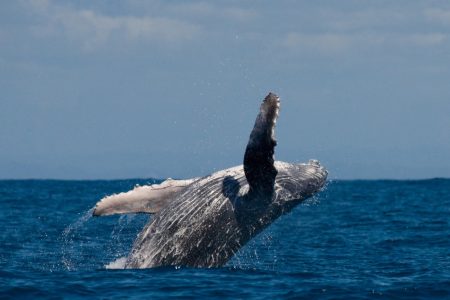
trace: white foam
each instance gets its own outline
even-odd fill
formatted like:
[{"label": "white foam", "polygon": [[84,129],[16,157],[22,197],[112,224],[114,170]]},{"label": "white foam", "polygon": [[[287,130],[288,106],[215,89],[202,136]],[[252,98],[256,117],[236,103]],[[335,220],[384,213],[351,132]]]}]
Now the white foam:
[{"label": "white foam", "polygon": [[116,261],[111,262],[104,267],[107,269],[124,269],[126,263],[127,257],[122,257],[115,260]]}]

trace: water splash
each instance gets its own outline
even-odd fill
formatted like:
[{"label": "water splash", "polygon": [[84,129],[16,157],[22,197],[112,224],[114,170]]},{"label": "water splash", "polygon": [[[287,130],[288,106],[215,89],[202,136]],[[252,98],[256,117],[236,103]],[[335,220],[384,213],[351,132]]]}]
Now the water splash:
[{"label": "water splash", "polygon": [[[143,217],[142,215],[134,214],[128,214],[120,216],[111,233],[109,241],[106,246],[107,252],[114,260],[105,266],[107,268],[111,265],[116,266],[120,259],[127,256],[131,248],[134,238],[135,240],[136,235],[135,231],[138,230],[140,231],[144,225],[142,221],[148,222],[148,218]],[[137,229],[135,230],[129,230],[131,229]],[[119,267],[113,267],[116,268],[121,268]],[[132,226],[137,225],[139,226]]]},{"label": "water splash", "polygon": [[316,195],[313,195],[313,196],[307,199],[300,204],[302,206],[312,206],[320,204],[320,197]]},{"label": "water splash", "polygon": [[106,265],[105,266],[106,269],[123,269],[125,268],[126,260],[127,262],[127,257],[121,257],[113,261]]},{"label": "water splash", "polygon": [[[148,215],[136,214],[129,214],[102,218],[101,222],[97,222],[96,218],[92,218],[93,208],[79,214],[80,216],[63,230],[59,238],[60,250],[60,257],[59,264],[52,269],[56,270],[60,269],[72,271],[77,270],[105,268],[109,265],[115,268],[120,268],[119,260],[128,255],[137,234],[148,220]],[[102,253],[101,259],[94,259],[91,253]]]},{"label": "water splash", "polygon": [[75,251],[79,244],[77,244],[80,240],[79,236],[81,228],[91,219],[94,208],[92,208],[82,214],[76,221],[68,226],[64,229],[60,238],[62,244],[61,249],[62,259],[62,263],[63,267],[67,270],[74,270],[75,268],[74,257]]},{"label": "water splash", "polygon": [[276,250],[273,246],[273,237],[270,229],[267,231],[262,233],[254,239],[250,241],[247,245],[240,249],[238,251],[230,261],[227,265],[234,269],[251,270],[258,270],[273,271],[277,269],[278,261]]}]

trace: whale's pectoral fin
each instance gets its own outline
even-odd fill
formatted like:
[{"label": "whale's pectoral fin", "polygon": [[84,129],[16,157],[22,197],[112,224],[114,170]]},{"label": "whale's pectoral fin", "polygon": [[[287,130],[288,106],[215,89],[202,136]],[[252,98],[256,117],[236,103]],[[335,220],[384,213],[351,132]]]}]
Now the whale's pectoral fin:
[{"label": "whale's pectoral fin", "polygon": [[274,192],[274,184],[277,171],[274,165],[274,159],[273,155],[276,144],[274,133],[275,126],[279,111],[280,104],[279,97],[272,93],[268,94],[263,101],[253,129],[250,135],[249,141],[245,151],[244,162],[244,169],[246,178],[250,186],[250,191],[262,193],[266,194]]},{"label": "whale's pectoral fin", "polygon": [[96,204],[93,214],[95,216],[101,216],[117,214],[132,213],[156,213],[166,206],[175,198],[178,193],[182,192],[184,188],[194,182],[197,178],[184,180],[177,180],[169,179],[161,183],[147,186],[137,186],[132,190],[124,193],[116,194],[105,197]]}]

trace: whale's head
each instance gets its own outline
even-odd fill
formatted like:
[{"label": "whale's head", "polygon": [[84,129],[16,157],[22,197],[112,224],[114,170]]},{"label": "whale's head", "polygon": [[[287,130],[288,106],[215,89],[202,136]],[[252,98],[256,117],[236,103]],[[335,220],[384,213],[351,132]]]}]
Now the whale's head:
[{"label": "whale's head", "polygon": [[311,160],[307,163],[294,164],[276,161],[275,166],[278,172],[275,182],[276,201],[282,204],[296,204],[320,191],[325,186],[328,173],[326,169],[316,160]]},{"label": "whale's head", "polygon": [[[240,186],[238,180],[231,176],[226,177],[223,182],[223,194],[235,204],[235,211],[239,224],[249,230],[250,236],[266,227],[283,214],[287,213],[306,199],[312,196],[321,190],[325,186],[328,174],[325,168],[316,160],[311,160],[307,163],[296,164],[278,161],[273,162],[277,172],[275,179],[273,192],[269,194],[259,193],[254,193],[248,190],[248,185]],[[249,191],[247,194],[242,192]],[[245,195],[242,197],[238,196]]]}]

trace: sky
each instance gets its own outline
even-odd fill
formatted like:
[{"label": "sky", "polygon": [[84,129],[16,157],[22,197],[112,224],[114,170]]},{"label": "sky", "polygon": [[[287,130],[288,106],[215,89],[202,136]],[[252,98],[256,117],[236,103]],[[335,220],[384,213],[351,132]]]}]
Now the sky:
[{"label": "sky", "polygon": [[328,169],[330,179],[405,179],[450,177],[450,1],[403,1],[246,1],[80,1],[20,0],[0,2],[0,179],[83,179],[156,178],[186,178],[203,175],[242,163],[244,151],[262,99],[272,90],[281,97],[281,109],[276,131],[277,140],[276,159],[291,162],[303,162],[317,158]]}]

